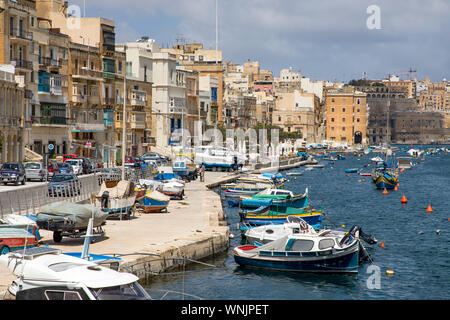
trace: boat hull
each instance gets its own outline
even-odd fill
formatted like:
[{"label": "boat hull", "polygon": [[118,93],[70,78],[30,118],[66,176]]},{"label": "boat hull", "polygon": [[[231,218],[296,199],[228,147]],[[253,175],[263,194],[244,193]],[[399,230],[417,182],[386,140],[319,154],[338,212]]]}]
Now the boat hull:
[{"label": "boat hull", "polygon": [[[342,253],[334,254],[332,249],[319,255],[315,252],[273,252],[269,251],[263,252],[255,257],[246,257],[241,255],[234,249],[234,259],[236,263],[242,266],[275,270],[301,272],[337,273],[357,273],[359,264],[359,252],[358,243],[356,246]],[[316,256],[311,255],[316,254]]]},{"label": "boat hull", "polygon": [[391,176],[387,177],[384,175],[380,175],[375,179],[375,183],[378,189],[394,189],[397,184],[398,180],[396,178],[392,177]]},{"label": "boat hull", "polygon": [[242,222],[247,223],[251,225],[258,225],[279,224],[283,224],[288,216],[292,216],[299,217],[312,226],[321,225],[322,221],[322,211],[316,211],[314,212],[306,212],[298,213],[288,212],[284,214],[280,213],[273,213],[269,212],[265,214],[256,214],[248,212],[241,212],[240,214]]},{"label": "boat hull", "polygon": [[169,201],[161,201],[149,198],[150,197],[145,197],[142,202],[143,202],[143,206],[144,212],[149,213],[159,213],[167,209],[168,205],[169,205]]}]

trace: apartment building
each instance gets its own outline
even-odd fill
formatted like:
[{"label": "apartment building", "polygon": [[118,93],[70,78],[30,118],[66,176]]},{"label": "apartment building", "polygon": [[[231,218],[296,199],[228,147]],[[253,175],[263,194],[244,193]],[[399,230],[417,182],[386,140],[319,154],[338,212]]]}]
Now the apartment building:
[{"label": "apartment building", "polygon": [[24,157],[24,151],[26,134],[25,123],[25,105],[24,88],[16,80],[14,66],[10,65],[0,65],[0,151],[0,163],[11,161],[22,161]]},{"label": "apartment building", "polygon": [[305,93],[301,90],[284,90],[281,92],[277,93],[277,98],[275,102],[275,107],[272,114],[272,125],[278,126],[285,132],[297,133],[297,136],[305,142],[317,142],[318,125],[319,123],[318,118],[320,114],[320,107],[319,98],[313,94]]},{"label": "apartment building", "polygon": [[368,143],[366,131],[368,119],[367,94],[357,90],[353,87],[344,87],[346,88],[336,90],[334,89],[326,90],[325,97],[326,119],[326,139],[331,142],[335,142],[348,145],[360,144],[364,144]]},{"label": "apartment building", "polygon": [[178,44],[171,48],[164,48],[160,50],[163,52],[173,54],[179,66],[183,66],[187,69],[197,71],[200,76],[204,76],[209,75],[218,79],[217,92],[213,94],[215,98],[211,101],[211,114],[213,122],[217,122],[224,123],[224,114],[223,110],[224,102],[224,79],[225,65],[222,60],[222,50],[214,50],[204,49],[202,44],[196,43],[192,43],[190,44]]}]

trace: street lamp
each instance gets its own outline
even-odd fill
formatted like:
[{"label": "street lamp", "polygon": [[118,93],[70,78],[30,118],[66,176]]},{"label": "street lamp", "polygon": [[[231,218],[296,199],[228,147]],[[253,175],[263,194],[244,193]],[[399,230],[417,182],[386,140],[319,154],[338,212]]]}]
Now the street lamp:
[{"label": "street lamp", "polygon": [[[123,85],[124,89],[123,94],[124,98],[123,99],[123,122],[122,127],[123,125],[122,136],[122,180],[125,180],[125,166],[126,144],[126,99],[127,95],[126,86],[126,71],[125,69],[125,73],[123,76],[124,81]],[[123,75],[118,73],[108,72],[107,71],[103,73],[106,73],[111,74],[115,76],[121,76]],[[127,46],[125,45],[124,45],[124,51],[126,57],[126,55]],[[117,102],[117,98],[116,96],[116,100]]]}]

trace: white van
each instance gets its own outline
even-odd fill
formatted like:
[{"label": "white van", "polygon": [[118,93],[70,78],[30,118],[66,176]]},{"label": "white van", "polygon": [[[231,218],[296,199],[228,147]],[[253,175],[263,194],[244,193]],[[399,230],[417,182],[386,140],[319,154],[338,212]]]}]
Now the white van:
[{"label": "white van", "polygon": [[83,173],[83,169],[82,162],[84,162],[80,159],[69,159],[64,162],[72,166],[74,174],[79,175],[80,175]]}]

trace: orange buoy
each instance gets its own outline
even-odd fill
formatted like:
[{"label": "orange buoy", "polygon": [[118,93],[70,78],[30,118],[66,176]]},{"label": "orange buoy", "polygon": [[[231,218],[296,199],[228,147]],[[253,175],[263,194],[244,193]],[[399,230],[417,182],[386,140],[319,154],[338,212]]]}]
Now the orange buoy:
[{"label": "orange buoy", "polygon": [[397,183],[397,187],[400,187],[400,185],[401,184]]},{"label": "orange buoy", "polygon": [[401,201],[402,204],[406,204],[408,202],[407,198],[403,195]]},{"label": "orange buoy", "polygon": [[384,248],[385,247],[384,242],[383,240],[380,245],[381,248]]},{"label": "orange buoy", "polygon": [[421,162],[424,162],[424,159],[422,157]]},{"label": "orange buoy", "polygon": [[402,169],[401,167],[400,172],[403,173],[405,169],[403,167]]},{"label": "orange buoy", "polygon": [[426,210],[427,213],[432,213],[433,211],[432,206],[431,208],[431,204],[429,204]]},{"label": "orange buoy", "polygon": [[383,189],[385,190],[381,193],[384,195],[388,195],[388,192],[386,188]]},{"label": "orange buoy", "polygon": [[394,191],[398,191],[398,188],[399,187],[395,186]]}]

